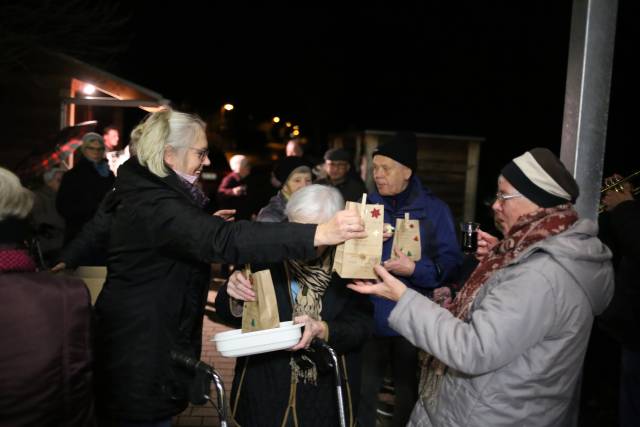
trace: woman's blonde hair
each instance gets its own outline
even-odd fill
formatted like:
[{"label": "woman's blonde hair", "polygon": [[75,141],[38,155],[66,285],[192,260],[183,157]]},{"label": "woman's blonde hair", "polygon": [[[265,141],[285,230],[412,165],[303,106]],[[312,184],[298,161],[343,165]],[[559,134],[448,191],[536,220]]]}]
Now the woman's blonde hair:
[{"label": "woman's blonde hair", "polygon": [[206,140],[205,124],[198,116],[167,109],[150,114],[140,125],[142,127],[138,130],[139,138],[135,145],[138,161],[141,165],[147,167],[155,176],[164,177],[168,175],[169,170],[164,161],[165,150],[169,147],[176,149],[190,147],[201,138]]},{"label": "woman's blonde hair", "polygon": [[30,213],[34,203],[34,196],[32,192],[21,185],[19,178],[12,172],[4,168],[0,167],[0,221],[10,217],[16,217],[20,219],[24,218]]}]

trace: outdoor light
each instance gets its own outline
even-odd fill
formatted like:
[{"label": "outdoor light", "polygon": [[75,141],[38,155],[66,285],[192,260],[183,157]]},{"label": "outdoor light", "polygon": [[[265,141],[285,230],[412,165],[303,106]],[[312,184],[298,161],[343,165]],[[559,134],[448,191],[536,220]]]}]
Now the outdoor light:
[{"label": "outdoor light", "polygon": [[299,126],[298,125],[294,125],[293,128],[295,130],[299,130]]},{"label": "outdoor light", "polygon": [[273,123],[279,123],[281,119],[279,118],[281,117],[275,116],[274,116],[272,120]]},{"label": "outdoor light", "polygon": [[294,130],[292,133],[293,136],[298,136],[300,134],[299,130]]},{"label": "outdoor light", "polygon": [[87,95],[90,95],[94,94],[96,89],[95,86],[94,86],[90,84],[85,84],[83,88],[83,93]]},{"label": "outdoor light", "polygon": [[290,127],[293,125],[289,122],[286,122],[286,127]]},{"label": "outdoor light", "polygon": [[223,106],[224,110],[229,111],[233,110],[234,109],[234,105],[230,104],[226,104]]}]

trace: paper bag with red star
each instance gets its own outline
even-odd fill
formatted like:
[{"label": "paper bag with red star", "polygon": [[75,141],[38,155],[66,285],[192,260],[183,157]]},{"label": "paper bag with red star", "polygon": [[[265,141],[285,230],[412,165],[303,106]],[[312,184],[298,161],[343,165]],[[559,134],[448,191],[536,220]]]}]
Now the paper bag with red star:
[{"label": "paper bag with red star", "polygon": [[347,202],[346,208],[358,210],[363,218],[368,236],[363,239],[353,239],[337,246],[334,261],[333,268],[342,278],[365,279],[377,279],[372,266],[381,263],[382,249],[382,238],[384,222],[384,209],[383,205],[377,204],[366,204],[366,197],[363,197],[364,205],[361,203]]},{"label": "paper bag with red star", "polygon": [[405,213],[403,218],[396,219],[395,229],[391,254],[391,259],[395,258],[396,248],[400,250],[404,254],[414,261],[420,260],[421,256],[420,225],[419,220],[413,220],[409,219],[409,213]]}]

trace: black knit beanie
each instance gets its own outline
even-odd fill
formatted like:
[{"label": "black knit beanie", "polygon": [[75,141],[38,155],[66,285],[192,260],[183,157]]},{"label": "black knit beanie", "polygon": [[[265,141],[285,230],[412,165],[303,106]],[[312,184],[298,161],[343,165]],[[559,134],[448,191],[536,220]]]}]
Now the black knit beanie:
[{"label": "black knit beanie", "polygon": [[311,169],[309,163],[301,157],[293,156],[288,156],[279,161],[276,165],[274,169],[274,175],[279,182],[283,185],[285,184],[291,174],[300,168],[299,172],[306,172],[311,173]]},{"label": "black knit beanie", "polygon": [[417,165],[417,146],[416,135],[411,132],[399,132],[389,141],[378,146],[377,150],[373,154],[373,158],[377,155],[382,155],[390,158],[402,164],[415,172]]}]

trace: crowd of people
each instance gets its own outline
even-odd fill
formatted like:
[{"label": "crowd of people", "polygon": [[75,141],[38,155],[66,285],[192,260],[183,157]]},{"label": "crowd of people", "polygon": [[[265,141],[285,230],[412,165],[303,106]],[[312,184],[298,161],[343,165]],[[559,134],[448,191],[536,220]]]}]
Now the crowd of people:
[{"label": "crowd of people", "polygon": [[[376,427],[378,395],[385,378],[392,382],[395,398],[392,426],[569,426],[576,422],[582,366],[594,321],[622,343],[619,425],[636,425],[640,418],[638,388],[637,292],[634,273],[638,266],[637,202],[628,183],[604,193],[603,208],[611,218],[611,238],[603,244],[594,221],[579,218],[573,206],[580,193],[575,180],[551,150],[536,147],[512,159],[497,175],[497,191],[492,210],[501,238],[479,230],[477,252],[465,257],[460,249],[454,218],[447,204],[425,187],[418,176],[416,134],[399,132],[372,152],[373,186],[368,189],[353,169],[353,155],[342,147],[327,150],[321,168],[305,157],[297,140],[287,144],[287,155],[276,163],[271,181],[277,194],[255,215],[242,211],[252,164],[244,154],[230,157],[231,174],[224,178],[216,194],[205,194],[199,182],[203,169],[210,164],[205,125],[197,116],[167,109],[150,114],[133,130],[127,150],[117,150],[119,133],[114,127],[84,135],[73,170],[51,169],[43,178],[45,186],[32,194],[11,171],[0,168],[0,338],[0,426],[41,425],[119,427],[166,427],[187,405],[194,374],[174,364],[172,352],[198,360],[201,355],[203,322],[213,263],[271,272],[280,320],[304,324],[301,340],[288,350],[238,358],[232,383],[230,419],[242,426],[335,426],[342,409],[350,426]],[[345,201],[360,201],[365,192],[368,202],[384,206],[382,263],[373,267],[379,280],[342,279],[331,269],[337,244],[368,236],[359,212],[345,209]],[[221,319],[239,328],[245,301],[256,300],[254,285],[240,268],[234,269],[218,292],[214,308]],[[94,308],[82,282],[59,272],[79,265],[103,263],[108,275]],[[407,217],[416,221],[421,257],[416,260],[394,247],[394,224]],[[325,341],[337,354],[346,392],[339,406],[334,391],[334,377],[312,350],[315,340]],[[36,260],[29,236],[42,227],[40,249]],[[470,259],[476,264],[466,274],[462,265]]]}]

